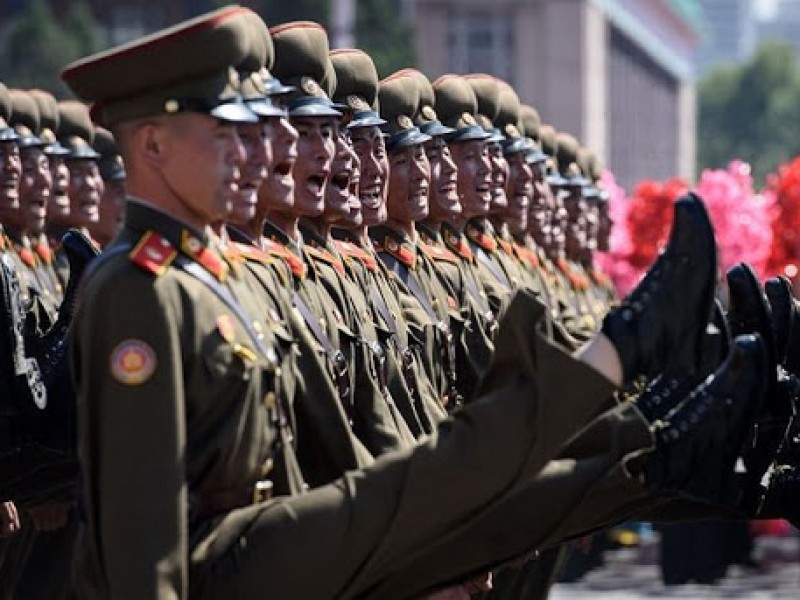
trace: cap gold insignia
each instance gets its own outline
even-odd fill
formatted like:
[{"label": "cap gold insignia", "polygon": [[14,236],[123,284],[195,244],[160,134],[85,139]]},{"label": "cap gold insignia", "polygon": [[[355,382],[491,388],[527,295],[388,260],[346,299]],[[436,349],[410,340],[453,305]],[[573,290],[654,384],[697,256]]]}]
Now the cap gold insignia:
[{"label": "cap gold insignia", "polygon": [[126,339],[115,346],[111,353],[109,366],[112,376],[121,383],[127,385],[139,385],[144,383],[152,376],[157,364],[155,352],[150,345],[140,339]]},{"label": "cap gold insignia", "polygon": [[367,110],[369,107],[365,100],[358,96],[354,95],[348,95],[346,100],[347,106],[353,110]]},{"label": "cap gold insignia", "polygon": [[399,248],[398,244],[395,240],[391,239],[389,239],[386,244],[387,248],[390,252],[396,252]]},{"label": "cap gold insignia", "polygon": [[437,115],[434,109],[430,105],[426,105],[422,107],[420,112],[425,119],[432,121],[437,119]]},{"label": "cap gold insignia", "polygon": [[316,96],[320,95],[321,89],[318,84],[313,78],[309,77],[302,77],[300,85],[301,89],[307,94],[311,96]]},{"label": "cap gold insignia", "polygon": [[472,125],[476,125],[476,121],[474,116],[471,113],[467,112],[463,112],[461,116],[461,120],[466,124],[472,126]]},{"label": "cap gold insignia", "polygon": [[397,118],[397,122],[399,126],[403,129],[410,129],[413,127],[413,123],[410,118],[406,115],[399,115]]},{"label": "cap gold insignia", "polygon": [[179,104],[177,100],[173,99],[167,99],[164,104],[164,111],[168,114],[173,114],[179,112]]},{"label": "cap gold insignia", "polygon": [[504,129],[507,137],[514,137],[512,138],[520,137],[520,133],[517,127],[513,124],[507,124]]}]

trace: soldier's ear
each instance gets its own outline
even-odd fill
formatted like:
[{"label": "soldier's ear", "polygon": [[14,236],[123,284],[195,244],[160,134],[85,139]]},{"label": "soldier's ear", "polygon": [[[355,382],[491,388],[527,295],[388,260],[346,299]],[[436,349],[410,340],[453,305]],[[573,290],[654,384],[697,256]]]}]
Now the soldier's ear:
[{"label": "soldier's ear", "polygon": [[163,161],[164,149],[163,129],[157,122],[143,124],[135,134],[136,145],[138,153],[148,163],[155,166]]}]

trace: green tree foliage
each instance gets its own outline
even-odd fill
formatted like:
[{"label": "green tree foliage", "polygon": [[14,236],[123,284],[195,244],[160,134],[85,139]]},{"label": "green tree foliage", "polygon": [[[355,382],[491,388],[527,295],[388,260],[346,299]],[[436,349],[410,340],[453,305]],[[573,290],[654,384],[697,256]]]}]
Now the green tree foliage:
[{"label": "green tree foliage", "polygon": [[723,166],[736,157],[750,162],[756,179],[759,183],[781,163],[800,153],[800,69],[793,49],[785,43],[770,42],[762,45],[751,60],[740,66],[726,66],[712,70],[698,85],[698,169]]},{"label": "green tree foliage", "polygon": [[58,96],[66,97],[71,94],[60,79],[60,72],[67,62],[100,49],[98,25],[86,3],[82,0],[72,3],[61,22],[56,18],[46,0],[29,0],[22,11],[5,25],[0,40],[0,80],[10,87],[27,88],[39,87],[49,90]]},{"label": "green tree foliage", "polygon": [[402,68],[414,66],[416,63],[414,53],[410,26],[402,17],[402,3],[398,0],[358,0],[355,34],[357,45],[371,56],[381,77],[385,77]]}]

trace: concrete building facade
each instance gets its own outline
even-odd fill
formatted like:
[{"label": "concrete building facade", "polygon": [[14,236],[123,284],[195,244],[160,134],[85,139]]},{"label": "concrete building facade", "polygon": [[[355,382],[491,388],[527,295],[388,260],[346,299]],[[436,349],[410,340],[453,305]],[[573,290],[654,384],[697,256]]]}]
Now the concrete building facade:
[{"label": "concrete building facade", "polygon": [[487,72],[511,82],[524,101],[536,107],[545,122],[575,135],[581,142],[595,150],[615,173],[621,184],[628,187],[645,178],[693,177],[695,158],[695,89],[693,79],[693,54],[700,39],[696,25],[676,3],[669,0],[413,0],[415,43],[421,69],[433,78],[445,73]]},{"label": "concrete building facade", "polygon": [[728,63],[737,63],[747,60],[755,50],[758,33],[758,23],[755,17],[755,6],[753,0],[699,0],[702,11],[702,42],[699,48],[697,59],[697,67],[700,74],[717,65]]}]

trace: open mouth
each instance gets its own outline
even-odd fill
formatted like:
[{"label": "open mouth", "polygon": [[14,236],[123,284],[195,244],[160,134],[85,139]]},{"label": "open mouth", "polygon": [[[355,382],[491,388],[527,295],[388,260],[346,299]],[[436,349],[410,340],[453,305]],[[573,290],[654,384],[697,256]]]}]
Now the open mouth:
[{"label": "open mouth", "polygon": [[352,171],[348,169],[338,172],[330,177],[330,184],[342,192],[347,192],[350,188]]},{"label": "open mouth", "polygon": [[286,160],[276,163],[273,167],[273,172],[281,179],[285,179],[290,178],[295,162],[295,158],[287,158]]},{"label": "open mouth", "polygon": [[310,175],[306,180],[306,189],[313,195],[317,197],[321,197],[324,191],[327,178],[327,174],[325,171]]},{"label": "open mouth", "polygon": [[382,201],[381,188],[380,184],[376,184],[361,186],[359,190],[359,197],[364,207],[375,210],[379,207]]}]

